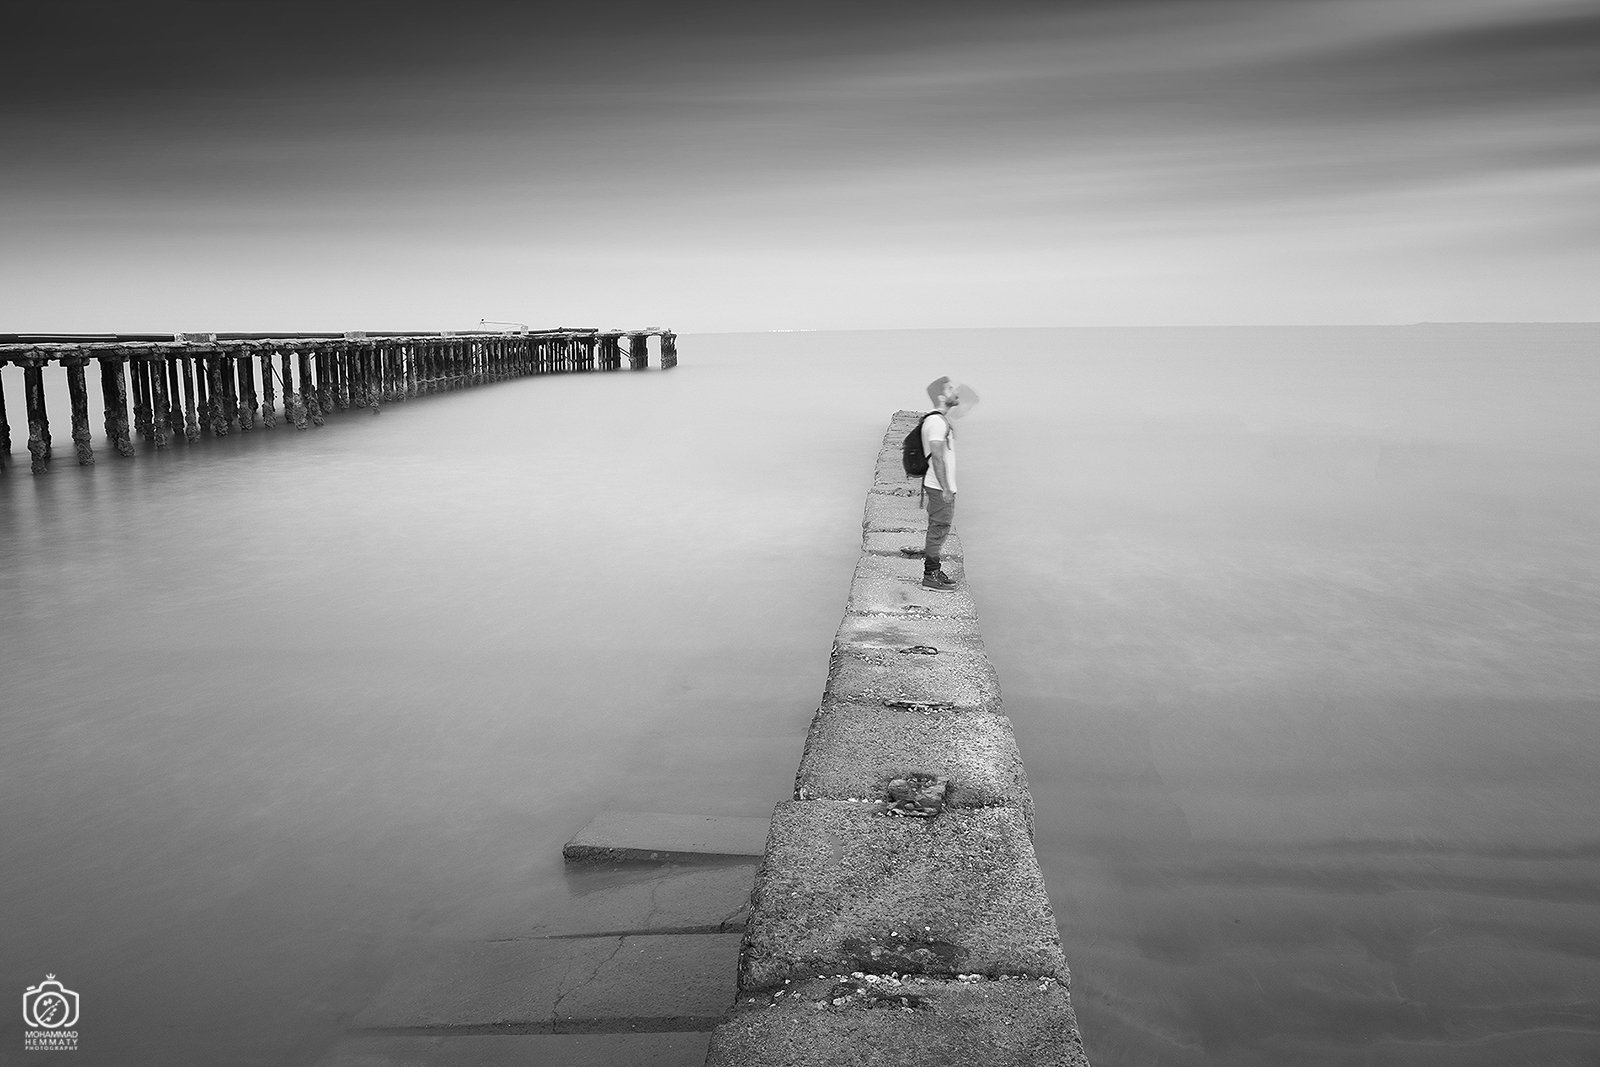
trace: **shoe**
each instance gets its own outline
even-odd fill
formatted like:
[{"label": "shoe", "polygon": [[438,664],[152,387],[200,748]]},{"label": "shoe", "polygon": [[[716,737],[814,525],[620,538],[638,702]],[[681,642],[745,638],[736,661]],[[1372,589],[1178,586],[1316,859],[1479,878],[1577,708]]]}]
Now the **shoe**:
[{"label": "shoe", "polygon": [[921,583],[922,587],[944,591],[954,589],[957,585],[956,581],[952,579],[941,570],[925,573]]}]

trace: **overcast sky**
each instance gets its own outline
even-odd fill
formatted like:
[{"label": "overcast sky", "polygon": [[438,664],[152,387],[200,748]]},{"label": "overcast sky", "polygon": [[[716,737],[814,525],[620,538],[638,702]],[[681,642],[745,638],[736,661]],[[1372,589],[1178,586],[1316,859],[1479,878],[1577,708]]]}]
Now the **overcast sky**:
[{"label": "overcast sky", "polygon": [[8,44],[0,138],[0,331],[469,328],[479,320],[700,330],[1110,324],[1600,320],[1600,5],[1559,0],[1114,0],[581,4],[561,15],[522,3],[169,3],[0,0]]}]

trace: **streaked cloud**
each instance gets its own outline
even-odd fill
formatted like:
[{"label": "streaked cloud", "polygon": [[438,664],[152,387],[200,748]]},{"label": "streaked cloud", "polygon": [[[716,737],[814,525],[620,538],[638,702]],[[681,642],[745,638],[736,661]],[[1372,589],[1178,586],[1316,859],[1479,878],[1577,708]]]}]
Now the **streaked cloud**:
[{"label": "streaked cloud", "polygon": [[[1098,294],[1090,305],[1141,321],[1281,321],[1282,308],[1336,322],[1372,318],[1375,286],[1432,318],[1600,318],[1600,308],[1572,273],[1600,266],[1599,191],[1600,16],[1589,5],[1531,0],[1124,0],[1114,3],[893,4],[775,9],[760,5],[598,5],[551,19],[527,5],[298,4],[100,5],[37,4],[34,39],[55,45],[25,56],[0,131],[15,148],[0,164],[8,252],[0,272],[34,307],[52,308],[52,289],[104,287],[116,259],[141,252],[181,280],[181,251],[223,241],[306,273],[335,241],[416,252],[415,265],[473,255],[572,301],[585,281],[558,267],[592,244],[664,249],[706,276],[697,296],[675,285],[683,328],[1072,322],[1083,311],[1049,298],[1062,276]],[[916,320],[928,303],[869,298],[859,282],[896,271],[943,295],[964,319]],[[642,264],[601,271],[586,283],[619,307],[655,303],[664,285]],[[348,286],[350,314],[365,323],[382,310],[388,259]],[[458,271],[431,275],[442,315],[469,299],[485,278]],[[1480,281],[1501,260],[1521,282],[1498,296]],[[788,295],[802,285],[825,295],[798,322]],[[59,77],[61,49],[77,54],[76,77]],[[1007,263],[1004,299],[994,282],[995,263]]]}]

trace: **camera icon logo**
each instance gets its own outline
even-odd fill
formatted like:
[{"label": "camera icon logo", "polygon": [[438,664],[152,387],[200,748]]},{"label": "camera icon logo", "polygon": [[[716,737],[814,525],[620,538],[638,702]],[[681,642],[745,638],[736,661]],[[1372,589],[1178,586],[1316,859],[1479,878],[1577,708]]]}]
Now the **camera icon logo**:
[{"label": "camera icon logo", "polygon": [[79,1015],[79,994],[63,987],[54,974],[47,974],[46,979],[37,986],[29,987],[23,996],[23,1017],[28,1026],[40,1029],[64,1029],[76,1025]]}]

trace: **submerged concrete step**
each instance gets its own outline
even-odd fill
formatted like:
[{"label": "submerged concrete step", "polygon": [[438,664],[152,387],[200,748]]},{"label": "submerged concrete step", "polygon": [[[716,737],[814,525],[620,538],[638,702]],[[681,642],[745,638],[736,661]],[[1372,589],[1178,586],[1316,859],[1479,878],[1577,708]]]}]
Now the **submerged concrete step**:
[{"label": "submerged concrete step", "polygon": [[532,921],[503,930],[503,936],[483,940],[505,940],[521,938],[617,935],[629,933],[707,933],[737,931],[745,926],[756,869],[754,858],[715,863],[585,866],[568,869],[568,887],[574,894],[566,900],[542,904]]},{"label": "submerged concrete step", "polygon": [[394,1031],[452,1030],[461,1033],[543,1033],[693,1031],[711,1030],[732,1003],[740,934],[650,934],[598,937],[534,939],[472,943],[393,976],[352,1023],[358,1029]]},{"label": "submerged concrete step", "polygon": [[693,815],[649,812],[605,811],[596,814],[563,848],[563,855],[570,860],[605,860],[690,861],[697,859],[760,856],[764,851],[770,820],[756,817]]},{"label": "submerged concrete step", "polygon": [[432,1035],[424,1036],[364,1035],[347,1039],[319,1059],[316,1067],[553,1067],[699,1067],[704,1062],[710,1035],[702,1032],[677,1033],[546,1035]]}]

